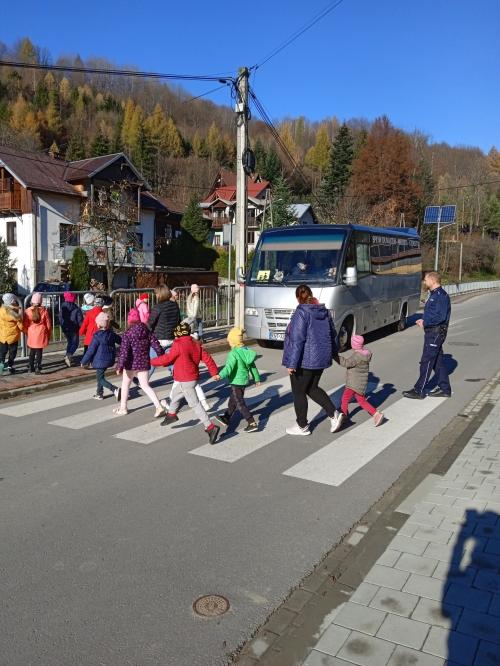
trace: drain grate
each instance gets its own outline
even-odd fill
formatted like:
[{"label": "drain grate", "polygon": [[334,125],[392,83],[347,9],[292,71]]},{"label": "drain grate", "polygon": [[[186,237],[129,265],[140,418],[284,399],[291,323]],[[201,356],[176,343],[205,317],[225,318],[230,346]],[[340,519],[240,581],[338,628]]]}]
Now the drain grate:
[{"label": "drain grate", "polygon": [[218,595],[205,595],[195,600],[193,607],[194,612],[199,615],[205,617],[217,617],[226,613],[230,607],[229,601],[224,596]]}]

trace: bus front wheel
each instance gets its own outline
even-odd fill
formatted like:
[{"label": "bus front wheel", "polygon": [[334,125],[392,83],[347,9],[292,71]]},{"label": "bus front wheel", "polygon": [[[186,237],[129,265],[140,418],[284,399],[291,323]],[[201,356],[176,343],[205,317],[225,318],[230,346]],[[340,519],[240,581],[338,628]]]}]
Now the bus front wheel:
[{"label": "bus front wheel", "polygon": [[352,332],[353,332],[354,324],[352,317],[347,317],[342,324],[339,330],[338,338],[339,346],[339,351],[343,352],[350,348]]}]

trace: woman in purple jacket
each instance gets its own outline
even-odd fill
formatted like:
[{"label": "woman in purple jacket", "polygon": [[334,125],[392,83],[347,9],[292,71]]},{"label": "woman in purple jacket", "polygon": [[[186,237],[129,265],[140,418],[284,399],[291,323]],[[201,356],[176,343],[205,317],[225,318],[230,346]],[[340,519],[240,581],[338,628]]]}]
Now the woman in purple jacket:
[{"label": "woman in purple jacket", "polygon": [[286,428],[286,434],[304,436],[311,434],[307,418],[307,396],[322,407],[330,419],[332,432],[336,432],[341,427],[341,414],[323,389],[319,385],[323,370],[332,365],[332,357],[337,352],[336,333],[331,315],[324,305],[319,303],[313,295],[309,286],[302,284],[296,288],[296,297],[299,304],[292,317],[286,331],[282,363],[289,371],[296,415],[296,425]]},{"label": "woman in purple jacket", "polygon": [[154,391],[149,384],[148,374],[150,369],[150,346],[154,349],[158,356],[163,355],[163,349],[157,339],[145,324],[141,322],[139,313],[136,308],[132,308],[127,316],[128,328],[122,337],[117,366],[117,374],[122,374],[121,400],[120,407],[113,410],[116,415],[124,415],[128,414],[127,404],[130,386],[134,377],[138,378],[140,386],[153,403],[155,407],[155,419],[165,414]]}]

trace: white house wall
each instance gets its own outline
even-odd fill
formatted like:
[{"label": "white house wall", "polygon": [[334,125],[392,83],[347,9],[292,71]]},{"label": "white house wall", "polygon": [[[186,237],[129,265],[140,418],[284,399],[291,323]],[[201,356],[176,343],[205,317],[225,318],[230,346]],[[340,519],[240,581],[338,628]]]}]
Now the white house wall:
[{"label": "white house wall", "polygon": [[33,233],[34,229],[33,220],[33,215],[30,213],[8,216],[0,216],[0,238],[7,240],[7,222],[16,222],[17,246],[9,246],[10,258],[15,262],[14,267],[17,271],[18,293],[23,294],[30,293],[34,286],[35,277],[34,264],[33,260],[34,256]]}]

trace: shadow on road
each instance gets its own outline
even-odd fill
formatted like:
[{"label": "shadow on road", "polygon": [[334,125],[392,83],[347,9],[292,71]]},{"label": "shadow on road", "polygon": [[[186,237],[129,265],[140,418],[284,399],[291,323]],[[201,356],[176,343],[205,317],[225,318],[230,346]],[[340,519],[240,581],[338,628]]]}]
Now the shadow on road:
[{"label": "shadow on road", "polygon": [[[500,523],[498,514],[490,510],[482,512],[474,509],[467,509],[464,522],[456,539],[442,593],[442,615],[450,619],[452,628],[459,631],[449,631],[447,646],[447,663],[458,664],[472,663],[487,666],[500,663],[500,606],[498,594],[500,593],[500,554],[497,546],[500,542]],[[480,644],[474,660],[474,645],[478,639],[484,639]]]}]

